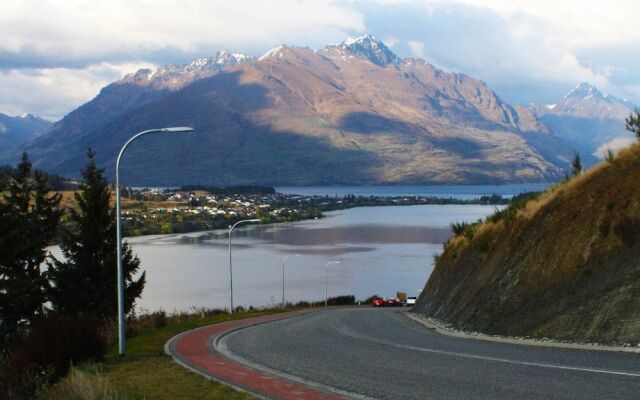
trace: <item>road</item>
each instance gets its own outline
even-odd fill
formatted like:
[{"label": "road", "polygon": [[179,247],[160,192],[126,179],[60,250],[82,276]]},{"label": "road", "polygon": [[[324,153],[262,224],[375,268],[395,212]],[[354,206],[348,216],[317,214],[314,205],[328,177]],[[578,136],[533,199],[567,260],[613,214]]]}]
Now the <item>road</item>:
[{"label": "road", "polygon": [[456,338],[437,334],[405,316],[397,309],[350,308],[326,310],[244,328],[223,336],[217,344],[228,355],[270,372],[275,371],[371,398],[384,399],[640,399],[640,354],[564,349],[509,344]]}]

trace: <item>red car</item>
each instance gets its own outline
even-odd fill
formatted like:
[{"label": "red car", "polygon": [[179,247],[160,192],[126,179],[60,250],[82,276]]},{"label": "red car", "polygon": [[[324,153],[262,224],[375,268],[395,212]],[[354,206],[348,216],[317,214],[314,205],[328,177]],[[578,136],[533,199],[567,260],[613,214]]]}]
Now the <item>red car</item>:
[{"label": "red car", "polygon": [[400,305],[402,304],[395,299],[391,298],[386,300],[384,306],[389,307],[393,307],[402,306]]},{"label": "red car", "polygon": [[372,306],[375,307],[383,307],[385,306],[385,302],[383,298],[381,298],[377,297],[379,298],[374,298],[372,302]]}]

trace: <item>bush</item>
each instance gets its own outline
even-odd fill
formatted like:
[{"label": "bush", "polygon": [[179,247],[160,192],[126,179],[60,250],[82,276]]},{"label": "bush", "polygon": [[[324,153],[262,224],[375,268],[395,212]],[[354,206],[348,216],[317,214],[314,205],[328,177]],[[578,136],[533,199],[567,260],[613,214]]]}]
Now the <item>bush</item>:
[{"label": "bush", "polygon": [[106,350],[105,340],[101,334],[101,324],[97,319],[86,317],[64,317],[56,315],[50,315],[33,321],[25,340],[18,346],[14,356],[14,361],[19,368],[36,368],[40,370],[50,369],[52,380],[65,375],[73,364],[89,361],[103,361]]},{"label": "bush", "polygon": [[453,222],[450,226],[454,236],[458,236],[463,235],[469,239],[473,239],[475,232],[482,222],[480,220],[474,223],[460,222]]},{"label": "bush", "polygon": [[0,357],[0,398],[7,400],[20,400],[36,398],[40,392],[47,388],[50,377],[50,369],[43,369],[33,365],[25,365],[17,362],[12,356],[6,354]]},{"label": "bush", "polygon": [[541,194],[541,192],[526,192],[517,195],[513,197],[509,206],[501,210],[496,210],[496,212],[487,218],[487,221],[494,223],[496,223],[502,220],[510,220],[514,218],[519,210],[523,209],[529,202],[538,198]]},{"label": "bush", "polygon": [[613,226],[613,230],[616,235],[626,246],[630,247],[634,245],[637,239],[640,234],[640,218],[633,218],[626,216],[624,216],[616,222]]},{"label": "bush", "polygon": [[346,296],[341,296],[331,297],[327,299],[327,304],[330,305],[355,305],[355,296],[351,295],[344,295]]},{"label": "bush", "polygon": [[615,158],[615,154],[613,150],[609,148],[605,153],[604,151],[604,158],[608,163],[612,163],[613,162]]},{"label": "bush", "polygon": [[168,319],[165,311],[161,310],[162,311],[158,311],[151,314],[152,322],[153,320],[153,325],[155,329],[166,327],[168,324]]}]

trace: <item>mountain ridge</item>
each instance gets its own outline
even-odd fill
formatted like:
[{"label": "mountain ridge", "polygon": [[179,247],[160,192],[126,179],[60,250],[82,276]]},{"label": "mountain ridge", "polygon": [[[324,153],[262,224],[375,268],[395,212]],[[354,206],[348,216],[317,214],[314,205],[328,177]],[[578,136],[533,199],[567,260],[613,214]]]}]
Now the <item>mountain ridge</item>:
[{"label": "mountain ridge", "polygon": [[18,116],[11,116],[0,113],[0,149],[5,149],[12,148],[32,140],[48,131],[52,124],[51,122],[29,113]]},{"label": "mountain ridge", "polygon": [[[635,141],[633,135],[625,129],[625,120],[636,107],[627,100],[610,95],[605,95],[592,85],[582,82],[560,100],[552,104],[544,104],[539,102],[532,105],[540,119],[555,135],[569,142],[573,148],[584,156],[592,155],[601,159],[609,149],[617,151],[627,146]],[[594,160],[586,164],[593,164]]]},{"label": "mountain ridge", "polygon": [[[94,147],[103,166],[112,168],[118,145],[137,129],[166,124],[192,124],[202,132],[208,147],[203,148],[193,139],[184,139],[184,145],[191,144],[201,164],[190,178],[187,171],[168,170],[164,181],[140,169],[145,163],[128,170],[131,179],[168,185],[172,179],[191,179],[180,183],[233,183],[306,184],[340,182],[345,184],[408,183],[458,183],[540,181],[557,179],[568,164],[570,153],[560,141],[551,137],[532,109],[511,106],[503,101],[483,82],[464,75],[442,71],[421,60],[398,57],[372,35],[366,35],[317,50],[299,47],[276,46],[260,58],[246,58],[213,72],[215,63],[200,59],[180,68],[184,81],[175,78],[176,68],[166,67],[159,72],[141,70],[105,87],[97,97],[66,116],[47,134],[26,146],[37,166],[63,174],[72,174],[80,168],[87,145]],[[178,159],[186,159],[188,150],[179,146],[180,152],[176,155],[177,137],[166,142],[158,138],[168,149],[149,142],[156,154],[172,153]],[[217,158],[221,153],[237,162],[223,166]],[[65,155],[53,150],[64,143],[71,152]],[[250,155],[241,157],[243,146],[252,150]],[[132,149],[139,160],[144,151]],[[225,173],[212,176],[208,168]],[[320,167],[310,170],[309,162],[314,162]],[[309,153],[306,160],[295,152]],[[144,167],[157,171],[152,162]],[[260,171],[253,178],[249,169]],[[281,154],[277,160],[272,153]]]}]

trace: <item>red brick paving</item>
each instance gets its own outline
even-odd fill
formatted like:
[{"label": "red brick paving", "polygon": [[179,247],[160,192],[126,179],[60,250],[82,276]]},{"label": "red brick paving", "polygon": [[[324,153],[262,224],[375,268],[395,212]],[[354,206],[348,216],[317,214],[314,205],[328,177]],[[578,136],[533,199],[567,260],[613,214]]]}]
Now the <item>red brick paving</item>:
[{"label": "red brick paving", "polygon": [[187,332],[173,341],[171,352],[181,361],[207,375],[216,379],[266,397],[276,399],[332,400],[346,398],[335,394],[322,391],[291,380],[256,370],[229,359],[208,346],[209,339],[239,327],[286,318],[294,315],[303,314],[309,311],[299,311],[251,318],[212,325]]}]

